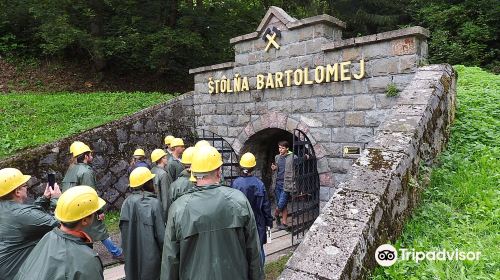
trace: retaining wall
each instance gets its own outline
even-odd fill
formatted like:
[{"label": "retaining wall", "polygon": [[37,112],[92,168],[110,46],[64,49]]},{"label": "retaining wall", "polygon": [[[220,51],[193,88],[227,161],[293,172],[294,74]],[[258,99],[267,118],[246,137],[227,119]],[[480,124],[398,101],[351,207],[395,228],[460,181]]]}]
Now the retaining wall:
[{"label": "retaining wall", "polygon": [[456,79],[456,72],[448,65],[433,65],[420,68],[411,82],[401,94],[391,112],[377,129],[375,136],[350,170],[347,181],[340,185],[334,196],[330,199],[289,261],[280,279],[363,279],[375,266],[374,255],[376,248],[390,240],[394,241],[400,234],[405,221],[416,206],[423,188],[418,183],[419,168],[420,164],[430,164],[444,147],[450,132],[450,125],[454,118]]},{"label": "retaining wall", "polygon": [[94,160],[91,164],[96,172],[97,182],[97,189],[102,198],[108,202],[108,207],[119,209],[127,191],[129,183],[127,171],[133,151],[137,148],[143,148],[148,156],[154,148],[164,148],[163,139],[168,133],[185,139],[189,142],[192,137],[191,133],[194,126],[193,92],[190,92],[168,101],[145,109],[132,115],[67,138],[32,149],[25,150],[12,157],[0,160],[0,168],[12,167],[20,169],[24,173],[32,176],[29,182],[31,198],[43,194],[44,185],[47,181],[47,172],[54,172],[56,176],[56,181],[60,183],[67,169],[70,160],[69,147],[73,141],[78,140],[87,143],[94,152]]}]

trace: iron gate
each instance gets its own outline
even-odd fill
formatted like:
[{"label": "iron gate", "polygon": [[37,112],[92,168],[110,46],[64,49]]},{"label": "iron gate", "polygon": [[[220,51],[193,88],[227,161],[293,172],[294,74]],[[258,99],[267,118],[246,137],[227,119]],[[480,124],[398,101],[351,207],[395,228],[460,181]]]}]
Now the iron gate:
[{"label": "iron gate", "polygon": [[295,156],[294,161],[294,180],[296,192],[292,194],[291,212],[292,222],[291,233],[292,231],[292,245],[299,244],[306,232],[312,224],[319,214],[319,189],[320,191],[319,176],[317,170],[317,162],[312,144],[304,132],[294,128],[293,133],[293,152]]},{"label": "iron gate", "polygon": [[223,161],[222,170],[222,174],[224,182],[227,186],[231,186],[232,181],[239,176],[239,160],[237,155],[232,148],[229,143],[220,136],[210,131],[203,129],[196,129],[196,141],[205,140],[207,141],[221,153]]}]

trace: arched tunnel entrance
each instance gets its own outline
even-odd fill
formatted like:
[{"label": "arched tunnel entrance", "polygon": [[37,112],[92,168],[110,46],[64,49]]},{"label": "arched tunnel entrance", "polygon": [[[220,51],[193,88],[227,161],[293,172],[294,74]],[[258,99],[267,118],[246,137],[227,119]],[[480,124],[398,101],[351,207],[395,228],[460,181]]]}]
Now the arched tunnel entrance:
[{"label": "arched tunnel entrance", "polygon": [[255,155],[257,162],[255,170],[255,175],[261,178],[265,185],[269,197],[274,207],[275,204],[275,194],[271,191],[272,177],[271,164],[275,161],[275,157],[278,153],[278,142],[285,140],[289,143],[290,149],[294,154],[294,184],[297,192],[291,193],[291,197],[288,203],[289,219],[287,222],[291,226],[292,244],[297,244],[304,236],[306,232],[319,214],[319,177],[317,169],[317,161],[312,144],[305,133],[297,129],[293,130],[293,133],[279,128],[266,128],[249,137],[240,151],[240,156],[248,151]]},{"label": "arched tunnel entrance", "polygon": [[[278,142],[284,140],[288,141],[290,144],[290,150],[292,150],[293,137],[292,133],[282,129],[276,128],[267,128],[256,133],[249,138],[244,144],[239,155],[249,152],[253,153],[258,161],[255,170],[255,175],[261,178],[265,185],[268,192],[272,181],[271,163],[274,161],[274,157],[278,154]],[[274,197],[274,194],[269,193],[270,197]]]}]

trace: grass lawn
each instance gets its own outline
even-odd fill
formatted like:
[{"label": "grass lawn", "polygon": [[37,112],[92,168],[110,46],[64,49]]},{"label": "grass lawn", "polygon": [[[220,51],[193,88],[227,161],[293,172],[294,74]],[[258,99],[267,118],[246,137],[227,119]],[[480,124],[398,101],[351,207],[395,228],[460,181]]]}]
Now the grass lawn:
[{"label": "grass lawn", "polygon": [[397,241],[394,247],[425,251],[452,250],[481,252],[480,261],[423,261],[418,264],[412,261],[399,261],[389,268],[377,267],[371,279],[500,279],[500,154],[500,76],[492,74],[475,67],[455,66],[459,74],[458,85],[458,105],[456,119],[453,125],[451,138],[446,151],[439,158],[439,162],[431,171],[431,180],[423,194],[421,203],[405,226],[402,236]]},{"label": "grass lawn", "polygon": [[0,158],[10,155],[21,149],[32,147],[51,142],[100,125],[133,113],[150,106],[170,99],[172,95],[156,93],[137,93],[94,93],[88,94],[66,93],[44,94],[16,93],[0,95]]}]

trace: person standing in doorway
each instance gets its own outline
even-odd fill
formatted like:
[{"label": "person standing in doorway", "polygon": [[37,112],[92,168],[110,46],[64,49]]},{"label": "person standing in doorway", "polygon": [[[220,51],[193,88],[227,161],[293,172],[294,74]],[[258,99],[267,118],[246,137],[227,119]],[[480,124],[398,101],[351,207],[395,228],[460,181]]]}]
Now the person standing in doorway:
[{"label": "person standing in doorway", "polygon": [[[81,142],[75,146],[73,150],[73,157],[77,159],[75,164],[69,168],[64,177],[62,184],[62,191],[64,193],[74,186],[81,185],[89,186],[95,189],[97,185],[95,173],[90,165],[93,159],[93,155],[89,146]],[[113,241],[110,238],[104,222],[105,215],[101,208],[94,216],[94,221],[83,230],[90,236],[93,241],[101,241],[108,251],[112,254],[113,258],[118,260],[123,261],[122,249],[115,245]]]},{"label": "person standing in doorway", "polygon": [[240,190],[247,198],[252,208],[256,221],[261,247],[261,256],[262,266],[265,262],[265,255],[263,245],[267,242],[266,227],[272,227],[273,223],[273,218],[271,214],[271,207],[266,192],[265,185],[260,179],[253,175],[253,172],[256,165],[256,160],[254,155],[250,152],[243,154],[240,160],[240,164],[242,171],[242,175],[234,180],[232,184],[232,188]]},{"label": "person standing in doorway", "polygon": [[281,230],[288,230],[287,220],[288,216],[288,211],[287,206],[291,193],[294,192],[293,167],[294,167],[293,162],[296,157],[289,149],[289,143],[286,141],[279,141],[278,146],[279,154],[275,156],[275,161],[272,163],[271,168],[273,172],[272,181],[272,185],[274,188],[276,203],[275,215],[277,223],[277,228]]}]

